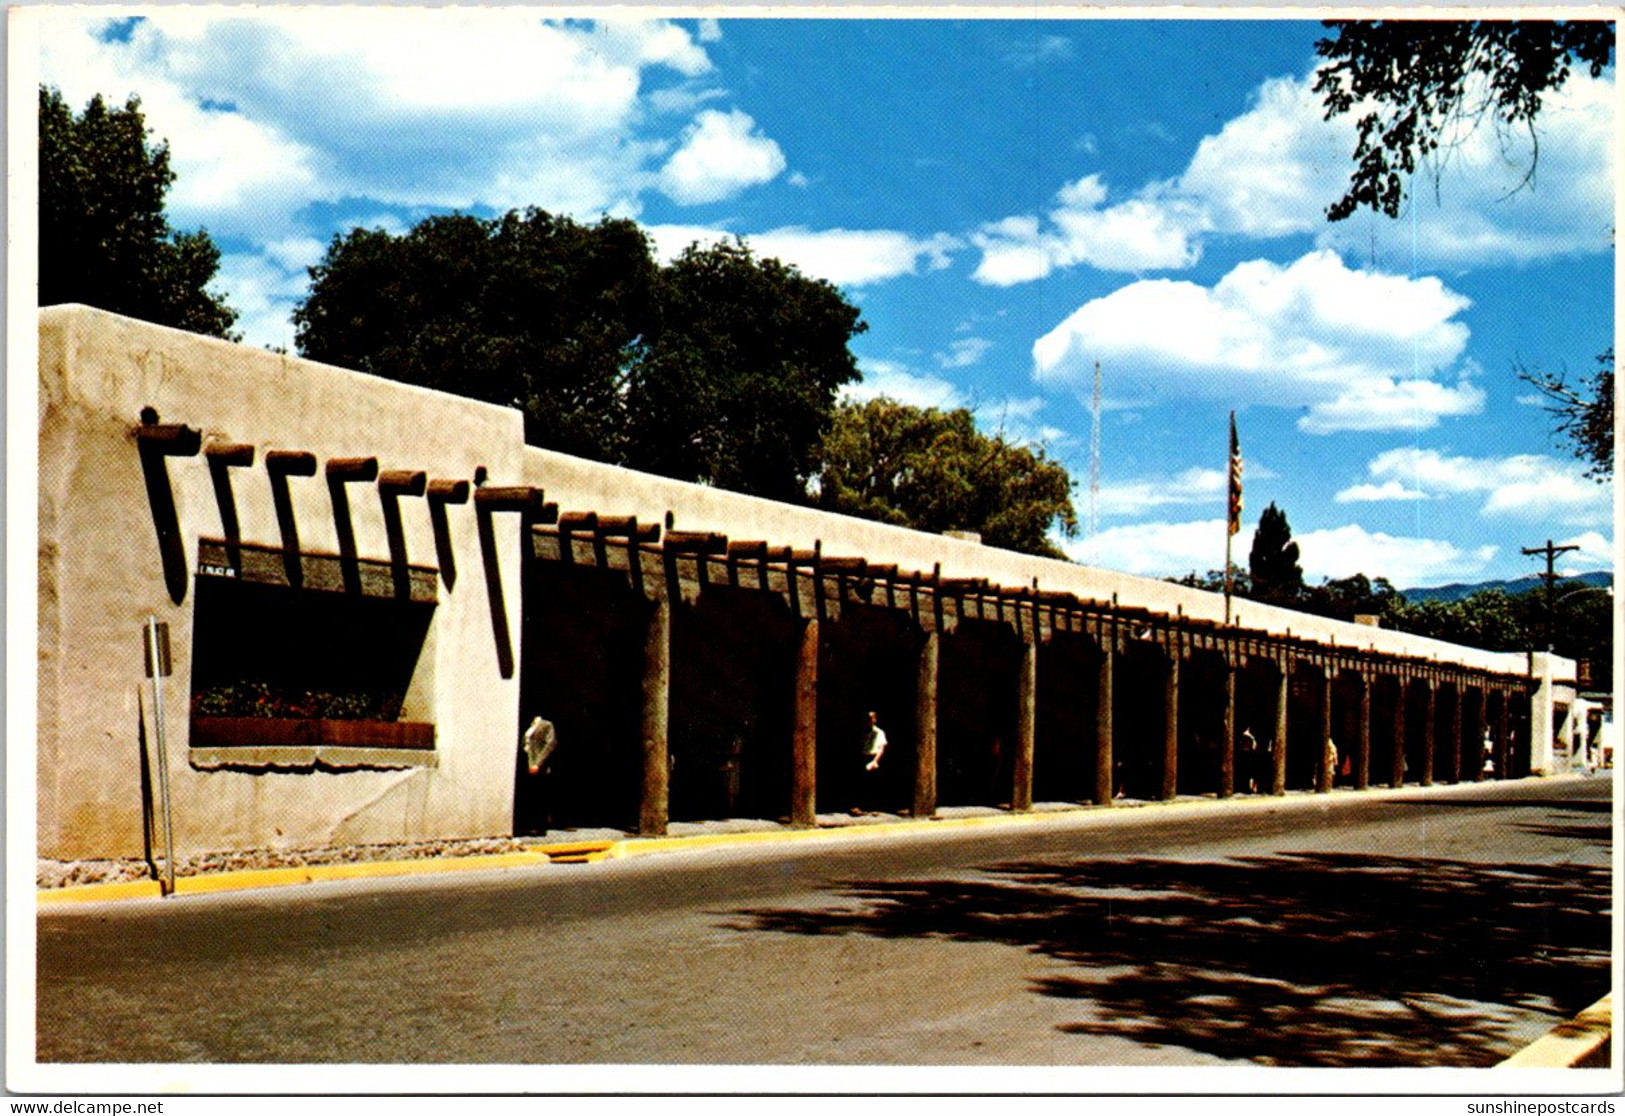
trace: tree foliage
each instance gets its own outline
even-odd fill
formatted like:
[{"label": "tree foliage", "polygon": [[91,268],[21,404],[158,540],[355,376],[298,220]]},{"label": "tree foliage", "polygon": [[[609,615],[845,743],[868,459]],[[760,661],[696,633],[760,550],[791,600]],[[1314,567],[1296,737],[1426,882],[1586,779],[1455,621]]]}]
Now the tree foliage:
[{"label": "tree foliage", "polygon": [[[1354,168],[1347,193],[1327,210],[1330,220],[1343,220],[1363,206],[1396,218],[1409,175],[1463,130],[1492,119],[1498,126],[1533,129],[1545,95],[1561,88],[1577,65],[1596,77],[1613,59],[1614,25],[1604,21],[1436,21],[1406,20],[1328,20],[1333,35],[1316,43],[1317,54],[1328,61],[1318,70],[1314,91],[1322,96],[1327,119],[1358,111]],[[1531,161],[1525,180],[1533,176],[1536,164]]]},{"label": "tree foliage", "polygon": [[987,545],[1050,557],[1063,556],[1050,540],[1052,529],[1069,538],[1077,533],[1077,517],[1071,501],[1071,481],[1064,467],[1043,452],[977,431],[972,414],[966,408],[947,411],[912,407],[887,398],[841,404],[824,447],[825,464],[820,479],[819,505],[828,510],[927,531],[965,530],[978,532]]},{"label": "tree foliage", "polygon": [[1602,482],[1613,476],[1615,429],[1614,394],[1614,354],[1611,348],[1598,356],[1598,369],[1578,385],[1570,386],[1564,373],[1548,373],[1537,368],[1521,367],[1517,369],[1518,377],[1537,388],[1546,399],[1546,408],[1555,416],[1558,433],[1567,440],[1576,456],[1589,464],[1586,475]]},{"label": "tree foliage", "polygon": [[589,226],[533,208],[492,219],[463,215],[430,217],[402,235],[360,228],[335,238],[312,273],[311,294],[295,309],[296,343],[303,356],[523,410],[529,443],[593,459],[782,500],[804,500],[840,385],[859,376],[847,342],[866,327],[839,291],[775,260],[759,260],[740,244],[690,249],[666,268],[655,263],[647,236],[633,221],[607,218]]},{"label": "tree foliage", "polygon": [[784,501],[804,500],[832,419],[838,388],[860,376],[848,342],[866,329],[858,311],[832,284],[808,278],[776,259],[758,259],[743,243],[723,243],[705,248],[693,246],[660,272],[656,285],[659,321],[631,376],[628,398],[629,428],[627,463],[643,470]]},{"label": "tree foliage", "polygon": [[523,410],[527,442],[582,456],[617,462],[624,456],[626,371],[657,322],[654,263],[644,233],[631,221],[607,219],[592,227],[532,209],[489,220],[463,214],[428,218],[403,235],[361,228],[333,238],[322,261],[311,269],[311,292],[294,312],[297,348],[305,357]]},{"label": "tree foliage", "polygon": [[1346,578],[1324,580],[1320,585],[1304,588],[1295,606],[1303,611],[1348,622],[1358,615],[1383,616],[1397,603],[1404,599],[1386,578],[1369,579],[1366,575],[1358,573]]},{"label": "tree foliage", "polygon": [[131,97],[122,108],[110,108],[99,94],[77,116],[54,87],[39,87],[39,305],[75,302],[189,331],[231,339],[237,312],[206,289],[218,270],[220,253],[206,231],[173,232],[165,214],[165,197],[174,179],[167,142],[151,146],[139,99]]},{"label": "tree foliage", "polygon": [[1304,578],[1299,559],[1299,546],[1292,540],[1291,527],[1285,514],[1272,501],[1261,514],[1250,548],[1248,570],[1250,584],[1246,595],[1273,604],[1290,605],[1300,597],[1304,588]]}]

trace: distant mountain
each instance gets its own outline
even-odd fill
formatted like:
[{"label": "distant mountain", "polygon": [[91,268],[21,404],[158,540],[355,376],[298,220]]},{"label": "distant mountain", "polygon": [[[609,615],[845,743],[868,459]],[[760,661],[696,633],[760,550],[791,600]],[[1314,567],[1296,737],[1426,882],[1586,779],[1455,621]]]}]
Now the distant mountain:
[{"label": "distant mountain", "polygon": [[[1413,603],[1426,600],[1457,601],[1478,592],[1497,588],[1513,596],[1542,587],[1544,581],[1535,575],[1512,580],[1494,580],[1468,584],[1454,584],[1432,587],[1402,589],[1402,593],[1406,600]],[[1563,583],[1581,583],[1592,586],[1613,587],[1613,576],[1611,571],[1591,571],[1562,579]]]}]

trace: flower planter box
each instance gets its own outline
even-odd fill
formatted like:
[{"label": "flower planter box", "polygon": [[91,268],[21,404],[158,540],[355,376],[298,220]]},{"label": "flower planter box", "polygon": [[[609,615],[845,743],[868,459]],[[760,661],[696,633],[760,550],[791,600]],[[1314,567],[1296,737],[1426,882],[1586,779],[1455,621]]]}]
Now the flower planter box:
[{"label": "flower planter box", "polygon": [[436,728],[432,723],[300,718],[273,718],[200,716],[192,718],[190,744],[192,748],[255,747],[327,747],[433,750]]}]

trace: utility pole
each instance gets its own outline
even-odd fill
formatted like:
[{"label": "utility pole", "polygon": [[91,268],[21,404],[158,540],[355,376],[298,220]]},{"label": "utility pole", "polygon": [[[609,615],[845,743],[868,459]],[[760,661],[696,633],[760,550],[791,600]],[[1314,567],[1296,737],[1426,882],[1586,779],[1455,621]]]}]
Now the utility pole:
[{"label": "utility pole", "polygon": [[1578,545],[1556,545],[1549,538],[1543,547],[1521,548],[1521,552],[1526,556],[1544,555],[1546,560],[1546,573],[1539,575],[1546,585],[1546,620],[1547,652],[1553,651],[1553,638],[1555,630],[1555,586],[1558,579],[1554,566],[1556,556],[1561,553],[1580,550]]}]

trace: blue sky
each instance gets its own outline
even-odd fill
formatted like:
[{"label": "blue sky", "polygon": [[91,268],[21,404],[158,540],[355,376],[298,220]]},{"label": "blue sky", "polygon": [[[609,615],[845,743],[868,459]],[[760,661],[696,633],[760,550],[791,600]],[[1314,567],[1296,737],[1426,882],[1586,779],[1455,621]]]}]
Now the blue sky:
[{"label": "blue sky", "polygon": [[[1310,580],[1362,572],[1408,586],[1532,573],[1519,548],[1553,538],[1583,545],[1571,569],[1612,566],[1612,489],[1585,479],[1512,369],[1519,362],[1585,374],[1614,339],[1614,75],[1576,77],[1539,120],[1537,177],[1522,190],[1531,137],[1487,127],[1463,133],[1415,188],[1403,217],[1323,221],[1348,175],[1353,128],[1324,122],[1311,88],[1319,24],[1304,21],[796,19],[553,21],[523,9],[412,11],[360,8],[293,11],[170,10],[116,22],[90,9],[41,12],[41,75],[79,106],[95,94],[141,96],[151,126],[173,149],[172,224],[208,228],[225,253],[218,287],[240,311],[248,342],[291,345],[289,314],[330,237],[357,224],[403,231],[429,213],[537,206],[592,222],[604,213],[638,218],[667,257],[691,242],[732,234],[846,290],[871,328],[853,344],[866,377],[853,393],[976,409],[984,427],[1047,446],[1078,481],[1077,510],[1095,529],[1063,544],[1076,559],[1136,573],[1178,574],[1222,565],[1226,413],[1236,409],[1247,470],[1243,563],[1256,514],[1273,500],[1289,514]],[[1100,362],[1104,387],[1099,498],[1089,493],[1092,367]]]}]

